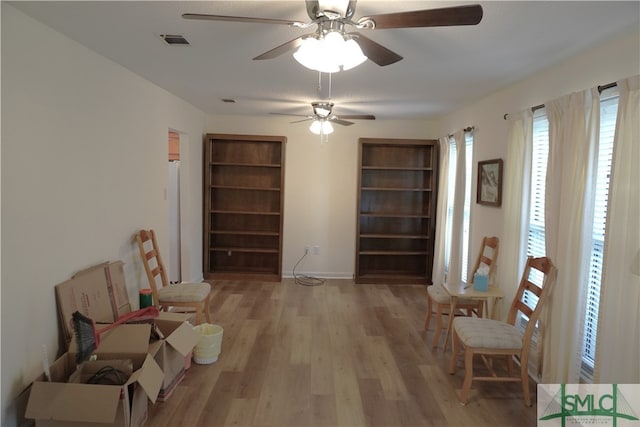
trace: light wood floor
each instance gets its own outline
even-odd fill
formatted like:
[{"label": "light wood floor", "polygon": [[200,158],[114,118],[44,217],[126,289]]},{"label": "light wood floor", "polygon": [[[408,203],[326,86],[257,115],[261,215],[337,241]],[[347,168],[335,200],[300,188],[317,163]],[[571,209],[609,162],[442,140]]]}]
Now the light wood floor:
[{"label": "light wood floor", "polygon": [[[347,280],[329,280],[324,285],[312,287],[298,285],[290,278],[281,283],[215,282],[213,291],[212,320],[224,328],[222,350],[217,362],[210,365],[192,365],[183,381],[166,402],[152,405],[148,427],[173,426],[526,426],[536,425],[536,408],[524,406],[520,383],[474,383],[468,406],[461,406],[456,398],[464,375],[462,364],[454,376],[447,373],[449,354],[430,347],[432,332],[423,333],[426,288],[421,285],[356,285]],[[537,395],[532,385],[533,402]]]}]

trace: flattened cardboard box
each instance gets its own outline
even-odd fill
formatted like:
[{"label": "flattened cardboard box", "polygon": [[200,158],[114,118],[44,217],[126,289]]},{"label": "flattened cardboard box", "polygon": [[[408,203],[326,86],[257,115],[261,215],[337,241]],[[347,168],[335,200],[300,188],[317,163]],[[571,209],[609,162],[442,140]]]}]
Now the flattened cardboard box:
[{"label": "flattened cardboard box", "polygon": [[[146,356],[139,369],[134,370],[134,364],[129,360],[103,360],[96,362],[85,362],[76,370],[75,355],[66,352],[50,367],[52,382],[38,381],[33,383],[27,405],[25,417],[36,421],[36,426],[51,426],[56,427],[96,425],[107,427],[142,427],[146,421],[148,414],[148,399],[155,401],[160,388],[162,373],[159,367],[150,355]],[[77,382],[106,364],[110,364],[130,373],[124,386],[88,384]]]},{"label": "flattened cardboard box", "polygon": [[124,271],[124,263],[121,261],[116,261],[114,262],[110,262],[105,269],[107,276],[107,284],[109,288],[114,315],[116,319],[125,314],[131,312],[131,307],[128,294]]},{"label": "flattened cardboard box", "polygon": [[72,313],[78,311],[98,323],[112,323],[120,316],[131,311],[131,307],[129,303],[124,276],[123,262],[118,261],[103,263],[79,272],[69,280],[55,286],[56,299],[65,342],[67,346],[71,340],[72,329],[71,325]]}]

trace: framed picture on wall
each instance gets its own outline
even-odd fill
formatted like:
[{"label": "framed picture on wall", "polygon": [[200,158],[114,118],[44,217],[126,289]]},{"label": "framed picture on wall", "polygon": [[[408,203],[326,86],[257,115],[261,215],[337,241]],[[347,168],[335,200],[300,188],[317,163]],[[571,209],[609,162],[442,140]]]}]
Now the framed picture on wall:
[{"label": "framed picture on wall", "polygon": [[495,159],[478,162],[477,193],[477,203],[483,205],[498,207],[501,207],[502,191],[502,185],[503,163],[503,159]]}]

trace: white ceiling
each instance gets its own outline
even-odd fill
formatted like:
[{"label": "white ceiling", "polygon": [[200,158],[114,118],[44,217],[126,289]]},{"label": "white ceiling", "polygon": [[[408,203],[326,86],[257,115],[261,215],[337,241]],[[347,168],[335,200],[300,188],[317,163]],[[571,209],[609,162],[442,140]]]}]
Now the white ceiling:
[{"label": "white ceiling", "polygon": [[[318,92],[319,74],[300,66],[289,53],[270,60],[255,61],[251,58],[298,36],[312,32],[315,27],[306,30],[277,25],[184,20],[182,13],[201,13],[308,21],[304,1],[235,1],[199,2],[180,1],[40,2],[11,2],[14,6],[38,20],[211,114],[265,115],[271,113],[311,114],[310,102],[328,98],[328,76],[324,75]],[[403,56],[402,61],[382,68],[369,61],[354,69],[332,75],[331,96],[336,114],[373,114],[379,119],[412,118],[432,118],[449,112],[523,79],[603,41],[640,27],[640,2],[585,1],[479,2],[485,12],[481,24],[473,26],[372,30],[364,35]],[[444,7],[478,2],[359,0],[354,19],[367,15]],[[183,34],[191,46],[168,46],[159,34]],[[236,103],[222,103],[223,98],[235,99]]]}]

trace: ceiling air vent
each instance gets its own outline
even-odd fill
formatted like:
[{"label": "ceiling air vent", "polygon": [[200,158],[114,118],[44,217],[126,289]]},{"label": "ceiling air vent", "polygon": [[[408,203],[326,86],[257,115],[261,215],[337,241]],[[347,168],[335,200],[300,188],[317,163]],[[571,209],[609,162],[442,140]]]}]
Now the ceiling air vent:
[{"label": "ceiling air vent", "polygon": [[161,34],[160,36],[167,44],[172,45],[187,45],[191,44],[181,35],[169,34]]}]

